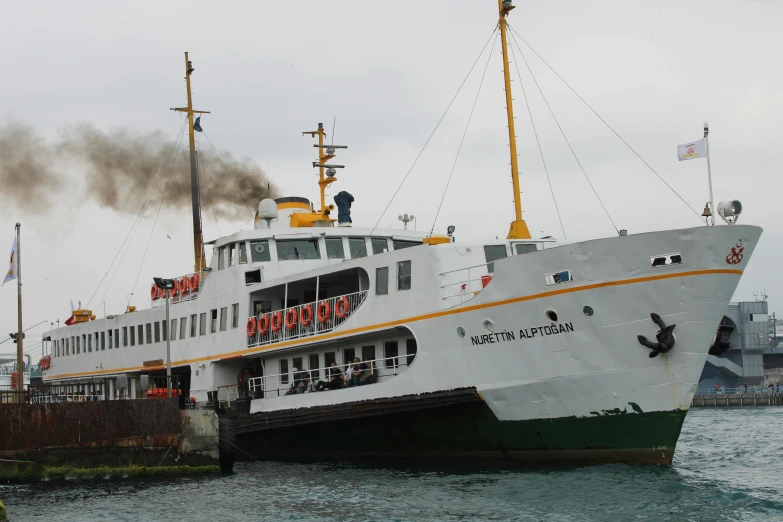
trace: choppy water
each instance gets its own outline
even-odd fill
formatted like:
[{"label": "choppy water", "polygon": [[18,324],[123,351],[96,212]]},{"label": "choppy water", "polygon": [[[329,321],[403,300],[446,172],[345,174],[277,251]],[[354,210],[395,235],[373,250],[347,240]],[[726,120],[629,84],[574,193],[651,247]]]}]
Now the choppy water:
[{"label": "choppy water", "polygon": [[783,407],[729,409],[694,409],[688,414],[672,467],[612,465],[531,471],[458,469],[321,464],[239,463],[233,476],[37,485],[33,486],[0,486],[0,500],[5,501],[11,521],[44,520],[91,521],[115,520],[163,522],[167,521],[368,520],[451,520],[596,521],[646,520],[650,521],[783,520]]}]

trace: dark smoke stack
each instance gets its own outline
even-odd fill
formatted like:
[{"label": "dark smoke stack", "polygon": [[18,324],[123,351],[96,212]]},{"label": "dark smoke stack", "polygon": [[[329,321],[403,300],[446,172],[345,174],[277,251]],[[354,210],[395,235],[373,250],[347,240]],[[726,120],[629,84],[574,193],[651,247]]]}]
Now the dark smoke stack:
[{"label": "dark smoke stack", "polygon": [[[159,202],[168,178],[164,206],[171,209],[189,209],[191,202],[189,156],[186,137],[179,143],[176,153],[172,153],[174,142],[159,131],[143,133],[122,128],[108,132],[101,131],[90,124],[84,123],[64,128],[57,143],[47,144],[28,127],[20,124],[10,124],[0,131],[0,181],[3,187],[2,198],[25,204],[38,201],[37,208],[45,208],[39,201],[65,180],[58,178],[63,164],[71,171],[84,171],[86,197],[104,207],[131,214],[137,214],[158,179],[152,201]],[[203,213],[210,213],[213,205],[218,216],[233,219],[252,219],[257,204],[263,198],[276,196],[276,188],[271,187],[263,170],[248,158],[236,159],[230,153],[220,152],[222,164],[213,152],[201,149],[199,168]]]}]

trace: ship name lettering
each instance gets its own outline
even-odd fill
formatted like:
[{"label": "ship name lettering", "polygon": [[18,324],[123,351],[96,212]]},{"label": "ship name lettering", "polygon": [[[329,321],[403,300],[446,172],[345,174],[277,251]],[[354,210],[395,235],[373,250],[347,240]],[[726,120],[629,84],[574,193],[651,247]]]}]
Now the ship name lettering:
[{"label": "ship name lettering", "polygon": [[[564,333],[573,332],[574,328],[572,323],[553,323],[549,325],[520,329],[519,334],[520,339],[527,339]],[[471,344],[474,345],[494,344],[504,342],[513,341],[517,340],[513,331],[503,331],[471,336]]]}]

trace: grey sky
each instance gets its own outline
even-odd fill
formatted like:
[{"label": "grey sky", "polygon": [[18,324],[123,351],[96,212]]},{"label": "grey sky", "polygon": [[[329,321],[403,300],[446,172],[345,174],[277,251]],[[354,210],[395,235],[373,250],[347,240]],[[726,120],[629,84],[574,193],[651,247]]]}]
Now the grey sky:
[{"label": "grey sky", "polygon": [[[338,159],[347,166],[330,192],[347,190],[355,196],[353,223],[372,227],[493,29],[496,18],[496,1],[465,0],[376,2],[303,0],[296,2],[157,2],[1,3],[0,115],[32,125],[44,138],[55,141],[59,129],[85,120],[104,130],[127,126],[142,132],[158,129],[174,139],[182,118],[167,109],[184,104],[183,51],[189,51],[195,66],[194,97],[197,108],[213,111],[201,122],[215,146],[271,167],[271,178],[285,194],[316,198],[312,139],[300,135],[323,121],[329,133],[337,116],[336,142],[351,146]],[[779,52],[783,45],[781,6],[775,1],[518,2],[509,23],[700,213],[707,198],[705,162],[677,162],[675,145],[700,138],[702,122],[709,121],[716,200],[739,198],[746,208],[740,222],[762,225],[766,231],[734,299],[753,300],[753,291],[767,290],[773,311],[779,311],[783,282],[779,268],[781,236],[779,123],[783,114]],[[107,211],[80,197],[83,178],[77,165],[57,165],[71,185],[43,215],[15,207],[4,198],[0,215],[0,254],[10,248],[15,221],[23,222],[25,324],[68,319],[70,298],[86,305],[131,226],[134,217]],[[573,146],[618,227],[635,232],[700,225],[696,217],[582,105],[523,45],[523,50]],[[459,240],[504,237],[512,214],[501,66],[498,40],[436,229],[437,233],[454,223]],[[105,297],[108,313],[121,313],[139,273],[133,304],[146,308],[152,275],[182,275],[192,270],[189,216],[185,213],[161,213],[141,273],[139,269],[155,215],[149,210]],[[528,95],[569,241],[609,236],[615,232],[583,178],[520,59],[523,84]],[[404,212],[417,214],[417,227],[430,229],[486,60],[485,53],[440,129],[379,226],[399,226],[396,216]],[[514,95],[525,217],[534,235],[562,235],[514,69]],[[0,289],[0,332],[16,330],[16,294],[12,284]],[[205,202],[203,219],[206,240],[218,236],[216,222]],[[253,226],[250,215],[244,223],[218,222],[222,235]],[[90,306],[101,317],[105,282]],[[28,338],[30,346],[40,339],[35,330]]]}]

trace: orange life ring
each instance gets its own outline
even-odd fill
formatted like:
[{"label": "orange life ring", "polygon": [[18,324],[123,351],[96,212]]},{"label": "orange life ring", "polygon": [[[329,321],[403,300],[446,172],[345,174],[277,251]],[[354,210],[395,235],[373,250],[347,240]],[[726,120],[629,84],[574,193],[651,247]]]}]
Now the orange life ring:
[{"label": "orange life ring", "polygon": [[151,288],[150,295],[152,301],[156,301],[159,297],[158,290],[157,286],[153,284]]},{"label": "orange life ring", "polygon": [[330,306],[328,301],[323,301],[318,305],[317,312],[317,316],[319,323],[324,324],[329,320],[330,310]]},{"label": "orange life ring", "polygon": [[311,305],[304,305],[301,310],[300,315],[300,322],[302,326],[307,326],[311,324],[313,317],[313,313]]},{"label": "orange life ring", "polygon": [[175,279],[173,279],[174,285],[170,292],[171,297],[176,296],[179,294],[179,281]]},{"label": "orange life ring", "polygon": [[195,273],[190,276],[190,290],[198,292],[199,288],[199,278],[198,274]]},{"label": "orange life ring", "polygon": [[285,322],[286,326],[289,330],[294,328],[297,324],[298,315],[296,308],[289,308],[286,313],[286,317]]},{"label": "orange life ring", "polygon": [[180,292],[183,296],[188,294],[190,289],[189,286],[189,279],[186,275],[180,279],[179,284],[179,288]]},{"label": "orange life ring", "polygon": [[256,318],[251,316],[248,320],[246,327],[247,337],[251,337],[255,335],[257,331],[257,325]]},{"label": "orange life ring", "polygon": [[258,333],[261,335],[265,335],[269,330],[270,322],[268,314],[263,314],[265,315],[260,316],[257,322],[258,328]]},{"label": "orange life ring", "polygon": [[335,311],[337,316],[341,319],[345,318],[349,311],[349,304],[348,300],[346,296],[341,296],[343,297],[338,298],[336,304],[336,309]]},{"label": "orange life ring", "polygon": [[282,313],[278,311],[272,315],[271,323],[271,327],[272,331],[276,333],[280,331],[283,322]]}]

